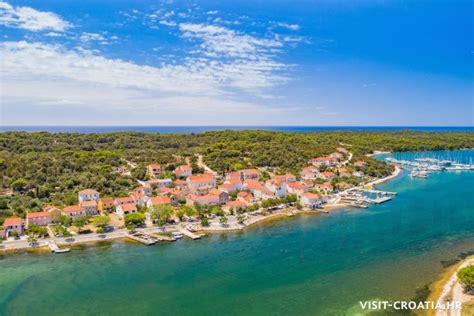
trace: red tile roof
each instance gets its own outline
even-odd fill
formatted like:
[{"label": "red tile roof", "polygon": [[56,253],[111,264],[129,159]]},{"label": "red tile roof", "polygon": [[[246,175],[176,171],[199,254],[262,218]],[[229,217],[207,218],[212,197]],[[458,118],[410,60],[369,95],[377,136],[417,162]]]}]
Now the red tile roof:
[{"label": "red tile roof", "polygon": [[114,202],[112,201],[114,201],[112,197],[106,197],[99,199],[99,203],[100,202],[104,204],[110,204]]},{"label": "red tile roof", "polygon": [[28,213],[26,217],[30,219],[31,218],[44,217],[48,217],[50,216],[49,212],[30,212],[32,213]]},{"label": "red tile roof", "polygon": [[332,189],[333,187],[334,186],[330,183],[325,182],[327,183],[317,184],[315,185],[316,187],[321,188],[327,188]]},{"label": "red tile roof", "polygon": [[244,169],[239,171],[241,172],[239,173],[246,174],[258,174],[258,170],[256,169]]},{"label": "red tile roof", "polygon": [[166,196],[156,196],[158,197],[154,197],[150,198],[151,204],[154,205],[166,204],[170,204],[171,202],[170,198]]},{"label": "red tile roof", "polygon": [[311,192],[306,192],[301,195],[311,200],[318,199],[321,197],[319,194],[309,193]]},{"label": "red tile roof", "polygon": [[7,226],[18,225],[22,224],[23,220],[21,218],[17,217],[15,218],[9,218],[5,219],[4,224],[2,225]]},{"label": "red tile roof", "polygon": [[219,188],[230,189],[236,188],[235,187],[233,184],[229,183],[225,183],[221,185],[220,184]]},{"label": "red tile roof", "polygon": [[77,205],[69,205],[71,206],[67,206],[62,210],[65,212],[73,212],[86,211],[81,206]]},{"label": "red tile roof", "polygon": [[91,189],[86,189],[78,192],[80,193],[78,194],[83,195],[88,195],[99,194],[99,192],[95,190]]},{"label": "red tile roof", "polygon": [[123,204],[125,205],[121,205],[121,208],[123,212],[125,212],[136,211],[137,209],[135,205],[133,204]]},{"label": "red tile roof", "polygon": [[182,165],[177,167],[176,167],[174,171],[174,173],[183,173],[188,171],[192,171],[192,167],[189,165]]},{"label": "red tile roof", "polygon": [[216,188],[212,189],[209,191],[210,194],[219,195],[225,191],[222,191],[218,189],[214,189]]},{"label": "red tile roof", "polygon": [[316,157],[312,159],[315,161],[327,161],[331,160],[331,158],[326,156],[321,156],[323,157]]},{"label": "red tile roof", "polygon": [[228,202],[228,206],[231,208],[244,208],[248,206],[248,204],[247,203],[240,200],[234,200],[236,201],[232,201]]},{"label": "red tile roof", "polygon": [[251,200],[253,199],[253,195],[252,194],[248,192],[243,191],[241,192],[240,192],[236,195],[240,198],[242,198],[246,200]]},{"label": "red tile roof", "polygon": [[293,179],[296,177],[292,174],[288,173],[284,175],[275,175],[273,178],[273,179],[283,181],[287,181],[287,179]]},{"label": "red tile roof", "polygon": [[294,189],[304,190],[306,187],[302,184],[298,182],[289,182],[291,183],[287,183],[287,186]]},{"label": "red tile roof", "polygon": [[327,172],[323,172],[320,174],[326,177],[330,177],[335,176],[335,173],[330,171],[325,171]]},{"label": "red tile roof", "polygon": [[188,198],[194,201],[202,201],[215,200],[213,201],[219,200],[219,197],[216,195],[212,194],[200,195],[202,196],[196,195],[192,195],[192,194],[188,196]]},{"label": "red tile roof", "polygon": [[114,199],[115,204],[116,203],[123,204],[129,203],[133,203],[135,202],[133,198],[134,197],[129,196],[127,197],[119,197]]},{"label": "red tile roof", "polygon": [[187,179],[192,182],[211,182],[215,181],[214,176],[209,174],[204,174],[200,175],[192,175]]},{"label": "red tile roof", "polygon": [[89,201],[84,201],[80,203],[80,206],[85,207],[90,207],[95,206],[95,207],[97,206],[97,202],[93,200]]}]

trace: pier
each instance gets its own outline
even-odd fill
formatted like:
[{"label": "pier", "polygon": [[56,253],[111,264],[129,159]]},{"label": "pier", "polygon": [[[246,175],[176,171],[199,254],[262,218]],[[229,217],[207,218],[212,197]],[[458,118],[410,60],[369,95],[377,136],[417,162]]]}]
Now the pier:
[{"label": "pier", "polygon": [[371,203],[380,204],[388,201],[392,199],[393,198],[385,196],[383,197],[379,197],[374,199],[370,199],[371,201]]},{"label": "pier", "polygon": [[138,233],[130,234],[127,236],[128,238],[141,243],[145,245],[153,245],[157,243],[158,241],[158,239],[153,237],[151,234],[149,234],[141,232],[136,232]]},{"label": "pier", "polygon": [[399,193],[395,192],[387,191],[383,191],[371,189],[360,189],[357,191],[363,191],[369,193],[384,195],[396,195]]},{"label": "pier", "polygon": [[70,248],[59,248],[55,241],[49,241],[47,242],[49,249],[50,247],[51,252],[56,253],[62,253],[69,252],[70,250]]},{"label": "pier", "polygon": [[352,207],[353,206],[365,208],[365,204],[363,203],[376,204],[380,204],[388,201],[392,199],[392,197],[386,196],[386,195],[374,198],[370,198],[365,196],[356,195],[358,196],[351,195],[347,195],[349,196],[344,196],[342,199],[345,201],[351,202]]},{"label": "pier", "polygon": [[206,235],[202,234],[195,234],[188,230],[184,228],[180,228],[182,229],[179,229],[179,232],[188,237],[194,240],[202,238],[202,237]]},{"label": "pier", "polygon": [[164,235],[154,233],[154,234],[151,235],[159,241],[164,241],[173,242],[177,240],[176,238]]}]

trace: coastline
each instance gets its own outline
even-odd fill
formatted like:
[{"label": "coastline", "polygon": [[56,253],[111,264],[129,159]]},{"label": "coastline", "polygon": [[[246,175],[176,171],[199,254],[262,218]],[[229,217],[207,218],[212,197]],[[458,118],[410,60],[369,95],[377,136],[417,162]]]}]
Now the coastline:
[{"label": "coastline", "polygon": [[[336,201],[335,203],[323,205],[321,209],[313,210],[298,210],[294,208],[286,209],[266,215],[254,216],[244,222],[245,225],[237,224],[225,226],[219,226],[207,227],[198,229],[198,233],[215,233],[236,232],[241,231],[259,224],[297,215],[302,214],[319,214],[328,213],[331,211],[343,208],[354,208],[349,204]],[[103,241],[112,241],[118,239],[128,239],[128,232],[123,229],[99,236],[95,234],[81,235],[74,236],[74,241],[68,243],[65,239],[55,238],[51,238],[39,240],[37,246],[33,247],[24,240],[19,241],[17,245],[10,245],[7,249],[4,243],[0,249],[0,253],[6,254],[27,251],[41,251],[49,252],[47,242],[51,240],[55,241],[59,246],[66,247],[70,247],[76,245],[96,243]],[[376,185],[393,179],[400,175],[401,169],[395,164],[395,169],[392,174],[386,177],[374,180],[359,187],[370,185]],[[161,233],[164,231],[157,227],[147,228],[139,229],[139,231],[150,233]],[[166,232],[175,231],[180,230],[176,225],[167,227]]]},{"label": "coastline", "polygon": [[[442,273],[440,279],[433,283],[433,284],[430,288],[430,294],[427,300],[439,303],[443,303],[454,300],[459,300],[460,297],[462,297],[462,290],[460,285],[457,281],[457,272],[462,268],[466,266],[474,264],[474,256],[470,256],[465,259],[448,268],[445,272]],[[431,309],[428,313],[429,316],[447,316],[451,314],[447,312],[440,310],[435,310]],[[459,311],[459,314],[455,314],[455,312],[452,312],[451,315],[461,315],[462,311]],[[474,296],[470,298],[470,302],[474,302]],[[461,300],[461,303],[465,303],[465,301]]]}]

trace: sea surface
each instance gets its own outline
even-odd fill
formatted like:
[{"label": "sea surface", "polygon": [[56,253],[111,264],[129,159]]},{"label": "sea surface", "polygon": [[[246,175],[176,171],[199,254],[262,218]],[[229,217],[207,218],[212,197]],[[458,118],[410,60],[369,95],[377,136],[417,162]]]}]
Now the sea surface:
[{"label": "sea surface", "polygon": [[[320,215],[302,215],[256,226],[243,232],[211,235],[197,241],[183,240],[148,247],[122,241],[102,243],[94,247],[84,246],[62,255],[24,253],[0,256],[0,315],[362,315],[358,301],[373,299],[412,299],[417,288],[421,288],[438,278],[443,271],[440,261],[454,259],[462,252],[474,250],[474,172],[470,171],[432,173],[427,179],[410,178],[407,172],[393,180],[380,185],[379,189],[399,192],[392,201],[365,209],[343,209]],[[474,158],[474,150],[395,154],[396,158],[411,159],[424,156],[455,159],[466,164]]]},{"label": "sea surface", "polygon": [[46,131],[49,132],[63,132],[86,133],[132,132],[157,133],[200,133],[208,131],[233,130],[265,130],[285,132],[300,132],[323,131],[346,131],[350,130],[365,131],[395,131],[408,129],[418,131],[440,132],[457,131],[455,132],[470,131],[474,131],[474,126],[0,126],[0,132],[13,131],[38,132]]}]

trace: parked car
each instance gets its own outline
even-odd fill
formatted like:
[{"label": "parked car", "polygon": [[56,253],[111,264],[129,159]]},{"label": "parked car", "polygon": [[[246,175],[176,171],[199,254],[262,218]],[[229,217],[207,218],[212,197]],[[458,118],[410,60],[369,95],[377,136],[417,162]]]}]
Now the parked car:
[{"label": "parked car", "polygon": [[104,226],[103,228],[105,233],[111,232],[114,231],[114,227],[112,226]]}]

